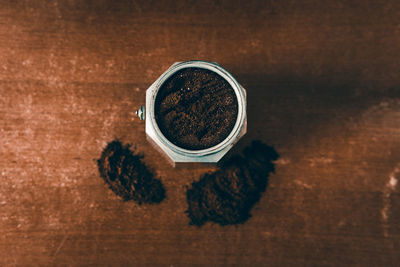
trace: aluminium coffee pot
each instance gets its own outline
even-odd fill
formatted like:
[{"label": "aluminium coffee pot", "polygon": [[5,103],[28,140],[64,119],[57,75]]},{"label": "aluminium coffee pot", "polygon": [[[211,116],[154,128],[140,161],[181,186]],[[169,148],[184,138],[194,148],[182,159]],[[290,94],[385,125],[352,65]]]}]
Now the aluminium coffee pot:
[{"label": "aluminium coffee pot", "polygon": [[[161,75],[146,91],[146,102],[145,106],[141,106],[136,112],[137,116],[142,120],[145,120],[145,130],[147,138],[155,147],[157,150],[167,157],[174,166],[177,163],[216,163],[237,143],[240,138],[244,136],[247,130],[246,97],[246,91],[235,79],[230,73],[216,63],[212,62],[198,61],[188,61],[184,62],[176,62]],[[165,82],[176,73],[187,68],[205,69],[218,75],[229,83],[234,92],[237,102],[237,118],[231,131],[224,140],[213,146],[198,150],[194,150],[181,147],[169,140],[162,132],[157,122],[155,112],[156,98],[159,91]]]}]

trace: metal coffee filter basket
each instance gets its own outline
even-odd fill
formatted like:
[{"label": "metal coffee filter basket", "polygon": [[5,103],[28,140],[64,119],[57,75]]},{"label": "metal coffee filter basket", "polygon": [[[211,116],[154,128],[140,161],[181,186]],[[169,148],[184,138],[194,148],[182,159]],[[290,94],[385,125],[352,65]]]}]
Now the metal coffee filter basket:
[{"label": "metal coffee filter basket", "polygon": [[[217,163],[233,146],[246,132],[247,128],[246,99],[246,91],[233,77],[230,73],[216,63],[201,61],[188,61],[184,62],[176,62],[159,77],[146,91],[146,105],[141,107],[136,113],[141,120],[145,120],[145,127],[147,139],[163,154],[175,165],[175,163]],[[199,150],[189,150],[177,146],[167,139],[162,133],[157,124],[155,117],[155,111],[154,107],[157,94],[163,83],[175,73],[183,68],[203,68],[214,72],[221,76],[230,84],[234,91],[237,98],[238,106],[238,113],[236,122],[230,134],[220,143],[210,148]]]}]

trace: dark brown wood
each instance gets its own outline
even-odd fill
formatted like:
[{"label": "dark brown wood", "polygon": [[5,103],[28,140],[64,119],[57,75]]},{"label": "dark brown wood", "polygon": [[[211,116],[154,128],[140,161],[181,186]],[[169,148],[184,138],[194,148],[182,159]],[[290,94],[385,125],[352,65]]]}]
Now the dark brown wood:
[{"label": "dark brown wood", "polygon": [[[5,1],[0,4],[0,266],[50,265],[186,265],[190,264],[268,266],[395,266],[400,264],[400,71],[400,1],[319,1],[163,1]],[[145,101],[145,91],[156,78],[174,62],[198,58],[217,62],[230,71],[248,91],[248,133],[232,152],[238,151],[253,139],[260,139],[276,148],[280,156],[266,193],[252,211],[253,217],[243,225],[224,227],[209,223],[200,228],[189,226],[186,214],[185,187],[211,168],[173,169],[145,139],[144,124],[135,117],[135,110]],[[107,143],[115,138],[136,145],[152,169],[159,175],[167,190],[167,199],[159,205],[139,206],[132,202],[123,202],[110,191],[99,177],[95,161]]]}]

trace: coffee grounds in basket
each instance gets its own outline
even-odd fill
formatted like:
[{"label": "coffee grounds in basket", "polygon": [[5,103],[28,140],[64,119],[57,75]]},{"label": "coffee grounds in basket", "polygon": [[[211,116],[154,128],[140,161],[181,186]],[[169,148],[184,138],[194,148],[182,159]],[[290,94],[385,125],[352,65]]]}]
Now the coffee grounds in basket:
[{"label": "coffee grounds in basket", "polygon": [[144,203],[160,203],[165,197],[165,190],[160,180],[155,178],[153,175],[142,161],[143,156],[133,153],[130,149],[130,145],[123,145],[119,140],[115,140],[110,142],[103,151],[100,158],[97,162],[100,175],[116,195],[121,197],[124,201],[131,200],[136,200],[139,204]]},{"label": "coffee grounds in basket", "polygon": [[190,224],[200,226],[206,222],[211,221],[223,225],[229,225],[243,223],[251,216],[250,212],[252,208],[259,200],[262,194],[267,188],[269,174],[274,171],[274,165],[272,161],[278,158],[277,152],[271,147],[259,141],[253,141],[251,145],[243,150],[243,156],[237,155],[232,158],[222,165],[220,169],[214,172],[203,175],[199,181],[192,183],[191,187],[187,191],[188,208],[186,212],[190,220]]},{"label": "coffee grounds in basket", "polygon": [[185,68],[175,73],[162,85],[157,94],[155,102],[155,118],[160,130],[165,137],[174,144],[182,148],[192,150],[199,150],[208,148],[216,145],[224,140],[229,135],[233,128],[237,119],[238,111],[238,102],[234,91],[228,82],[222,77],[214,72],[200,68]]}]

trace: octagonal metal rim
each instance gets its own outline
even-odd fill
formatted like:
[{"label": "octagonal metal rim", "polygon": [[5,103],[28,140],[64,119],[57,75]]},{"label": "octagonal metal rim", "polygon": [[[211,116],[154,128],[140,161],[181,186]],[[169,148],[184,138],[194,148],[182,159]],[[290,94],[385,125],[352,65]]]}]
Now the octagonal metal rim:
[{"label": "octagonal metal rim", "polygon": [[[160,76],[149,88],[146,93],[146,124],[151,123],[155,136],[149,136],[153,138],[157,138],[162,143],[164,148],[172,151],[184,157],[200,157],[224,151],[227,152],[226,148],[235,143],[235,140],[239,137],[243,129],[241,128],[245,125],[246,113],[246,98],[244,90],[231,74],[223,68],[217,64],[204,61],[197,61],[176,62]],[[154,104],[157,93],[163,83],[176,72],[182,69],[191,67],[207,69],[216,73],[225,79],[232,87],[236,95],[238,103],[238,117],[232,131],[222,142],[212,147],[201,150],[189,150],[177,146],[168,140],[162,133],[157,124],[155,119]],[[168,154],[168,151],[164,151]]]}]

